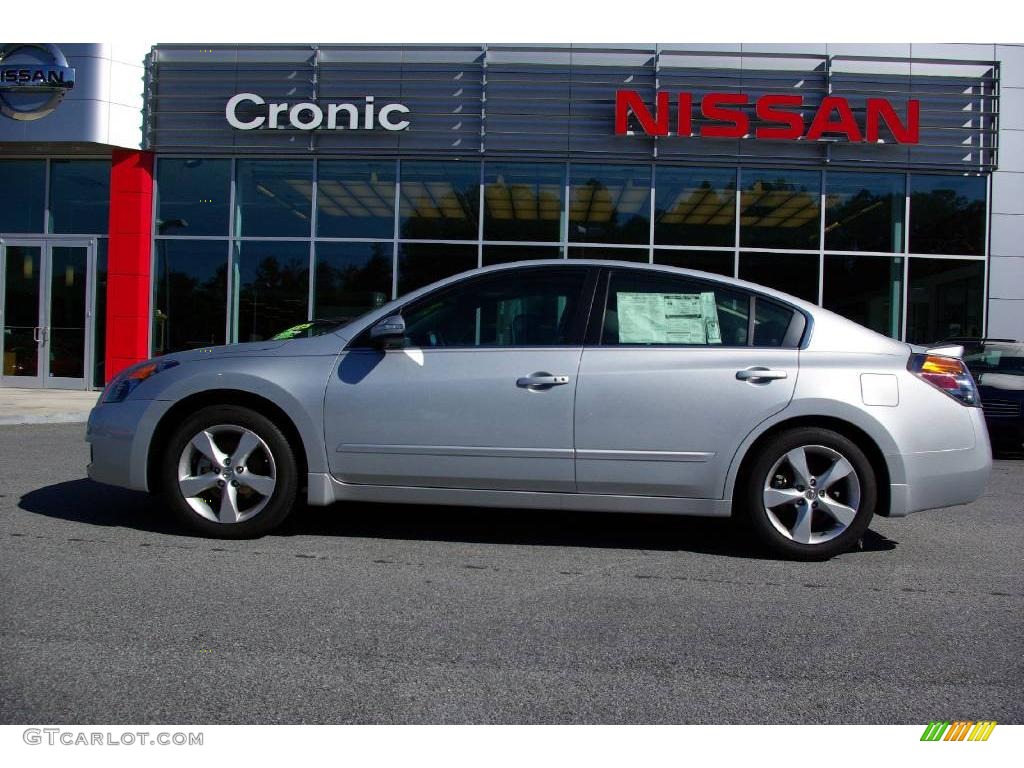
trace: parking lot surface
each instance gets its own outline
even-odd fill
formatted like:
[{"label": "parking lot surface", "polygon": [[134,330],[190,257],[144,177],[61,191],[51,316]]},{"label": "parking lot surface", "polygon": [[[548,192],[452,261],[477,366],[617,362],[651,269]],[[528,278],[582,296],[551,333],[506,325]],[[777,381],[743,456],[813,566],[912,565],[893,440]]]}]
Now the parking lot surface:
[{"label": "parking lot surface", "polygon": [[1022,572],[1024,461],[998,461],[986,495],[971,506],[923,512],[902,520],[875,519],[861,549],[820,564],[769,560],[736,538],[731,522],[637,515],[358,505],[298,509],[281,531],[260,540],[231,542],[196,538],[180,528],[146,495],[94,484],[83,476],[88,453],[82,424],[0,427],[0,723],[925,723],[939,718],[1024,723],[1024,578]]}]

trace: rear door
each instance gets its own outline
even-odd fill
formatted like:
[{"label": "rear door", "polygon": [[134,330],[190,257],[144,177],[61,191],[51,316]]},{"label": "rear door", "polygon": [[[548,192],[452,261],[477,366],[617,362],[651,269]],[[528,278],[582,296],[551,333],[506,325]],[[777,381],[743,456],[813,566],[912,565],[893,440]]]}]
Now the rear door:
[{"label": "rear door", "polygon": [[793,395],[798,369],[798,343],[803,330],[804,316],[781,304],[723,284],[644,270],[615,269],[606,274],[595,308],[595,327],[581,359],[575,416],[578,491],[585,493],[721,498],[727,469],[738,446],[757,424],[786,407]]},{"label": "rear door", "polygon": [[402,349],[374,348],[365,333],[344,353],[326,391],[325,428],[332,473],[343,482],[359,484],[574,492],[575,488],[573,445],[574,396],[587,312],[590,306],[597,271],[579,265],[511,269],[476,277],[424,297],[402,311],[408,333]]}]

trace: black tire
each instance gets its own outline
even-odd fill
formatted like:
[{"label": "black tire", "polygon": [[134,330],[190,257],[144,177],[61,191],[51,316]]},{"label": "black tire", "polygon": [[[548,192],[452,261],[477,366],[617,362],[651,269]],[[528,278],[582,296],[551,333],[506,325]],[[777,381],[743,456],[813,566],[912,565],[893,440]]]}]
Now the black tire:
[{"label": "black tire", "polygon": [[[170,436],[162,453],[159,468],[159,491],[166,505],[185,525],[204,535],[216,538],[239,539],[262,536],[282,523],[293,509],[298,491],[298,468],[293,449],[279,426],[266,417],[248,408],[234,405],[216,405],[205,407],[186,419]],[[215,430],[221,427],[233,427],[254,433],[264,444],[255,448],[253,462],[262,462],[262,469],[252,474],[275,474],[273,492],[263,497],[237,481],[217,481],[217,485],[203,492],[211,512],[215,513],[214,508],[227,483],[235,485],[240,503],[246,494],[256,500],[245,513],[253,516],[234,522],[219,522],[203,516],[186,498],[179,484],[179,468],[184,459],[183,454],[195,436],[206,430]],[[230,449],[232,433],[229,428],[222,433]],[[205,457],[196,456],[201,462]],[[250,468],[242,467],[243,472]]]},{"label": "black tire", "polygon": [[[757,450],[738,486],[736,510],[757,542],[776,555],[795,560],[824,560],[854,548],[869,526],[878,498],[876,474],[870,462],[857,444],[838,432],[822,428],[807,427],[788,430],[775,436]],[[845,458],[853,468],[855,476],[837,482],[834,487],[835,499],[830,496],[813,501],[803,499],[774,508],[770,513],[765,500],[768,485],[795,494],[797,488],[814,491],[813,487],[798,484],[797,475],[784,457],[791,452],[805,447],[811,476],[832,458],[827,451],[833,451]],[[811,505],[811,527],[805,530],[817,530],[816,537],[834,536],[819,542],[803,543],[795,539],[796,519],[805,504]],[[855,517],[842,529],[842,522],[823,510],[829,502],[848,501],[859,491]],[[777,526],[790,529],[790,535],[783,534]],[[787,522],[788,518],[795,522],[791,529]],[[841,498],[844,492],[851,495],[848,499]],[[784,461],[782,467],[776,468],[778,461]],[[818,481],[814,476],[812,485]]]}]

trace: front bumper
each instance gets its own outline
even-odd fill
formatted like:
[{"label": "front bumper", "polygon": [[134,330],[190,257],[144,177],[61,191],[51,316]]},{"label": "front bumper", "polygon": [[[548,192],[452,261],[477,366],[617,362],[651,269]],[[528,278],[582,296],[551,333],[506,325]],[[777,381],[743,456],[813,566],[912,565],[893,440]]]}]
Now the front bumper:
[{"label": "front bumper", "polygon": [[971,448],[900,454],[905,474],[905,483],[895,483],[890,486],[890,517],[904,516],[912,512],[971,503],[984,493],[992,468],[992,453],[984,417],[980,408],[971,408],[971,421],[974,431],[974,444]]},{"label": "front bumper", "polygon": [[99,403],[91,411],[87,425],[86,440],[90,445],[90,462],[87,468],[88,477],[95,481],[140,491],[148,491],[147,468],[149,439],[158,420],[161,403],[157,401],[127,399],[118,403]]}]

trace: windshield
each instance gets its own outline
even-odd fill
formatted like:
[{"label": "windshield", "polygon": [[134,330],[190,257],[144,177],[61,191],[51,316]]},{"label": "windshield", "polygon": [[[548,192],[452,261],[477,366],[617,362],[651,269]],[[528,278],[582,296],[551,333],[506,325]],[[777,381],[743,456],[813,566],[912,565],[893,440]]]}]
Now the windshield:
[{"label": "windshield", "polygon": [[1004,343],[986,343],[980,349],[972,350],[963,356],[964,361],[972,372],[995,372],[1014,375],[1024,375],[1024,344]]}]

